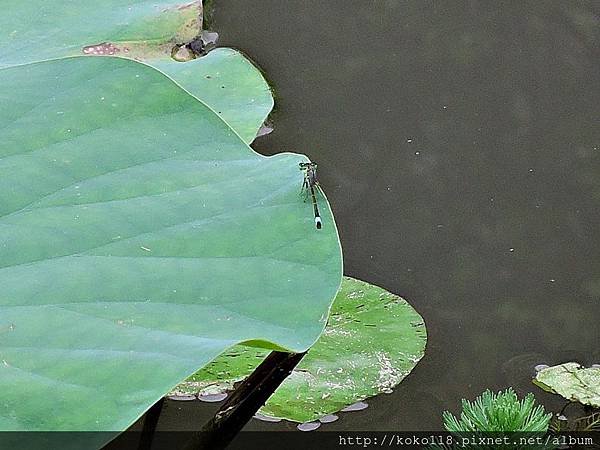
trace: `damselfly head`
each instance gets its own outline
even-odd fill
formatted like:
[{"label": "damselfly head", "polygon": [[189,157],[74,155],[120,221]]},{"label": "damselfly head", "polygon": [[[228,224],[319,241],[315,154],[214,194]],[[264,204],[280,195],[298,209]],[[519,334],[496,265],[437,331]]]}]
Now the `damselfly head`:
[{"label": "damselfly head", "polygon": [[316,170],[317,166],[315,163],[311,162],[300,162],[299,165],[300,170],[310,170],[308,169]]},{"label": "damselfly head", "polygon": [[322,227],[322,222],[320,216],[316,216],[318,217],[315,217],[315,225],[317,229],[321,229]]}]

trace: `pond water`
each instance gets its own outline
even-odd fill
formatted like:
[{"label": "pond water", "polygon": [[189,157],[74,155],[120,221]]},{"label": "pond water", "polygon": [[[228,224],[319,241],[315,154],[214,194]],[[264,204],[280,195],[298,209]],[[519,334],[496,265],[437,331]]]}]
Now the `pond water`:
[{"label": "pond water", "polygon": [[[319,163],[319,177],[334,211],[344,251],[345,274],[383,287],[406,298],[426,320],[429,339],[425,357],[393,393],[370,399],[367,410],[341,414],[339,421],[322,426],[320,430],[440,430],[442,410],[457,411],[461,397],[472,398],[486,390],[513,386],[520,395],[530,391],[545,405],[556,410],[563,402],[530,384],[535,365],[577,361],[587,365],[600,362],[600,2],[454,2],[337,0],[333,1],[219,0],[212,14],[211,27],[220,34],[219,45],[240,48],[262,68],[275,88],[277,107],[272,117],[274,133],[258,139],[252,146],[264,155],[297,150]],[[195,402],[167,402],[159,428],[183,429],[206,420],[218,406]],[[264,423],[252,420],[246,430],[293,429],[293,423]]]}]

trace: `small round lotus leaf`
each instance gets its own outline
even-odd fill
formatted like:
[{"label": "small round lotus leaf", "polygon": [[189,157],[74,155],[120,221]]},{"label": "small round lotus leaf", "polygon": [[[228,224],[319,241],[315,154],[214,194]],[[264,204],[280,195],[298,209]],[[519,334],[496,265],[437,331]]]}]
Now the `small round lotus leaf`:
[{"label": "small round lotus leaf", "polygon": [[558,394],[571,401],[575,401],[595,407],[600,407],[600,367],[583,368],[579,363],[573,362],[569,362],[560,365],[549,367],[540,371],[536,376],[534,383],[545,389]]}]

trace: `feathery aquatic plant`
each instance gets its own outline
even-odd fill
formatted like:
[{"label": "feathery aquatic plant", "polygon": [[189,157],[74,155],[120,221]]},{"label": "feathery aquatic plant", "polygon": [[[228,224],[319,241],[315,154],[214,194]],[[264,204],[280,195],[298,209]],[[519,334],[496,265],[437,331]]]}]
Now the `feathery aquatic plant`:
[{"label": "feathery aquatic plant", "polygon": [[451,432],[547,432],[552,413],[546,414],[543,406],[537,405],[534,396],[530,393],[520,401],[511,387],[503,392],[494,393],[487,390],[472,402],[465,399],[462,400],[462,411],[459,419],[446,410],[443,414],[444,427]]}]

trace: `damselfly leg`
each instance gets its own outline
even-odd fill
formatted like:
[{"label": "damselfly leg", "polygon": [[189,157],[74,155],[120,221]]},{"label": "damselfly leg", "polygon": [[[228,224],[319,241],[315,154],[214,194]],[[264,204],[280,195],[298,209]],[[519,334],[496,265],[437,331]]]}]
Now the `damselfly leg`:
[{"label": "damselfly leg", "polygon": [[300,168],[304,173],[304,177],[301,191],[304,195],[305,201],[308,199],[309,193],[312,201],[315,225],[317,229],[321,229],[322,225],[321,217],[319,211],[315,190],[320,188],[316,173],[317,165],[311,162],[298,163]]}]

